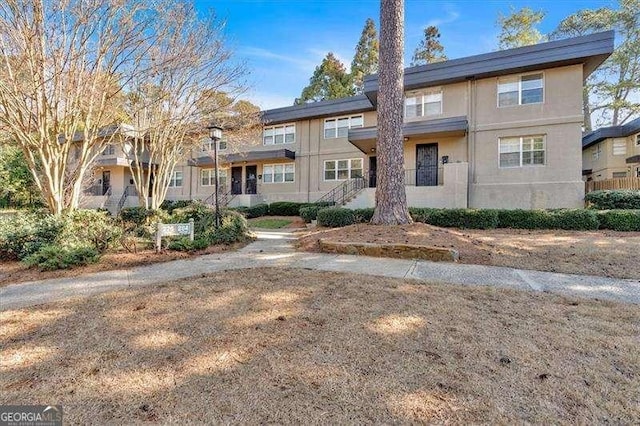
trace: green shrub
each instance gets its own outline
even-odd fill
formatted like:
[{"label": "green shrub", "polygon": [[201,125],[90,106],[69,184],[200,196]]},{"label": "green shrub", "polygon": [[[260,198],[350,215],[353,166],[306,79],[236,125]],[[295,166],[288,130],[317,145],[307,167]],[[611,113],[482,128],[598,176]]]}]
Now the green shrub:
[{"label": "green shrub", "polygon": [[24,262],[31,267],[37,267],[42,270],[52,270],[65,269],[97,262],[100,255],[96,249],[88,246],[66,247],[58,245],[41,246],[39,250],[25,258]]},{"label": "green shrub", "polygon": [[44,246],[54,244],[57,240],[65,225],[64,218],[47,214],[35,213],[21,213],[13,216],[4,216],[0,217],[0,258],[13,260],[18,259],[23,259],[36,252]]},{"label": "green shrub", "polygon": [[299,214],[302,219],[307,223],[311,223],[312,221],[317,219],[317,214],[319,210],[324,207],[317,206],[313,205],[315,206],[311,206],[301,207],[299,210]]},{"label": "green shrub", "polygon": [[119,240],[122,235],[122,228],[118,226],[110,215],[106,212],[95,210],[84,209],[74,211],[65,216],[65,223],[59,239],[60,244],[67,246],[73,246],[90,245],[99,252],[102,253],[115,244]]},{"label": "green shrub", "polygon": [[161,204],[160,209],[165,210],[169,215],[173,213],[174,210],[177,209],[186,207],[192,203],[194,201],[188,200],[166,200]]},{"label": "green shrub", "polygon": [[258,204],[258,205],[247,207],[244,213],[247,218],[255,218],[265,216],[269,214],[269,206],[266,204]]},{"label": "green shrub", "polygon": [[625,209],[640,209],[640,190],[601,190],[588,193],[585,197],[585,201],[589,207],[600,210]]},{"label": "green shrub", "polygon": [[203,237],[195,239],[192,241],[187,237],[181,237],[169,241],[168,249],[178,251],[190,252],[200,250],[206,249],[210,245],[208,240]]},{"label": "green shrub", "polygon": [[284,201],[280,201],[269,204],[269,215],[276,216],[299,216],[299,210],[303,203],[290,202]]},{"label": "green shrub", "polygon": [[220,226],[218,229],[214,229],[209,235],[209,240],[211,244],[230,244],[243,241],[247,239],[249,230],[246,218],[240,213],[232,211],[224,211],[222,217]]},{"label": "green shrub", "polygon": [[366,223],[370,222],[373,216],[375,208],[363,208],[361,209],[355,209],[353,210],[355,218],[355,223]]},{"label": "green shrub", "polygon": [[594,211],[586,209],[563,209],[559,210],[552,210],[550,213],[553,219],[553,228],[568,230],[594,230],[598,229],[599,225],[597,214]]},{"label": "green shrub", "polygon": [[439,209],[425,208],[419,209],[413,208],[409,210],[414,221],[426,223],[434,226],[445,227],[452,227],[474,229],[492,229],[498,227],[498,213],[496,210],[484,209]]},{"label": "green shrub", "polygon": [[341,227],[350,225],[355,223],[355,216],[353,210],[342,208],[330,207],[321,209],[317,213],[317,217],[318,225],[328,227]]},{"label": "green shrub", "polygon": [[606,229],[618,231],[640,231],[640,210],[610,210],[606,211],[598,211],[597,213],[601,229]]},{"label": "green shrub", "polygon": [[498,227],[501,228],[526,229],[553,229],[555,225],[552,215],[548,211],[542,210],[524,210],[520,209],[512,210],[505,210],[497,210],[498,218]]}]

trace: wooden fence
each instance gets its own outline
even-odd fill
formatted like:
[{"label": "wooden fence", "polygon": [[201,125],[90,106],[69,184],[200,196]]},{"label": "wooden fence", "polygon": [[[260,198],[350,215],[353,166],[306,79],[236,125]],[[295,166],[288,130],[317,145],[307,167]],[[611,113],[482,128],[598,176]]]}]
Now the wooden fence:
[{"label": "wooden fence", "polygon": [[588,193],[592,191],[599,190],[616,190],[623,189],[640,190],[640,177],[628,177],[624,178],[617,178],[609,179],[598,181],[591,181],[585,182],[585,192]]}]

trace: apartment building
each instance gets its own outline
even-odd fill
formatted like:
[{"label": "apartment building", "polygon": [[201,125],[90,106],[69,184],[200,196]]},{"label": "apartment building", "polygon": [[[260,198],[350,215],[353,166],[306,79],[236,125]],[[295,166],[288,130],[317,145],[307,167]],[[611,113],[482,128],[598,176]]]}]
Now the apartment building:
[{"label": "apartment building", "polygon": [[640,177],[640,117],[624,125],[601,128],[586,134],[582,137],[583,163],[583,176],[586,181],[598,181],[607,179],[633,177]]}]

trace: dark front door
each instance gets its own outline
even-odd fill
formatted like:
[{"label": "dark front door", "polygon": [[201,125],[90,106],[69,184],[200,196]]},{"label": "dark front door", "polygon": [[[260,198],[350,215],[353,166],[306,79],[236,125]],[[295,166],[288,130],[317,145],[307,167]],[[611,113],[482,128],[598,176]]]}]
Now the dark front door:
[{"label": "dark front door", "polygon": [[373,157],[369,157],[369,186],[370,188],[374,188],[376,187],[377,177],[377,157],[375,156],[371,156]]},{"label": "dark front door", "polygon": [[242,194],[242,167],[232,167],[231,172],[231,193],[235,195]]},{"label": "dark front door", "polygon": [[102,174],[102,195],[106,194],[110,187],[110,171],[103,171]]},{"label": "dark front door", "polygon": [[253,165],[253,166],[245,166],[246,172],[246,194],[257,194],[257,166]]},{"label": "dark front door", "polygon": [[420,144],[416,146],[416,186],[435,186],[439,183],[437,181],[438,173],[438,144]]}]

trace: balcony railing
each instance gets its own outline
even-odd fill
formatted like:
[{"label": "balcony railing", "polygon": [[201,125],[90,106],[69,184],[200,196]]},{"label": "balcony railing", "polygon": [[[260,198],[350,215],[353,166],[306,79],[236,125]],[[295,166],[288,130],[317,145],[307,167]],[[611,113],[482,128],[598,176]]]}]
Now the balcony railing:
[{"label": "balcony railing", "polygon": [[85,189],[84,192],[86,195],[97,196],[101,196],[108,195],[111,191],[111,186],[106,186],[106,187],[101,184],[97,184],[99,185],[94,185]]}]

